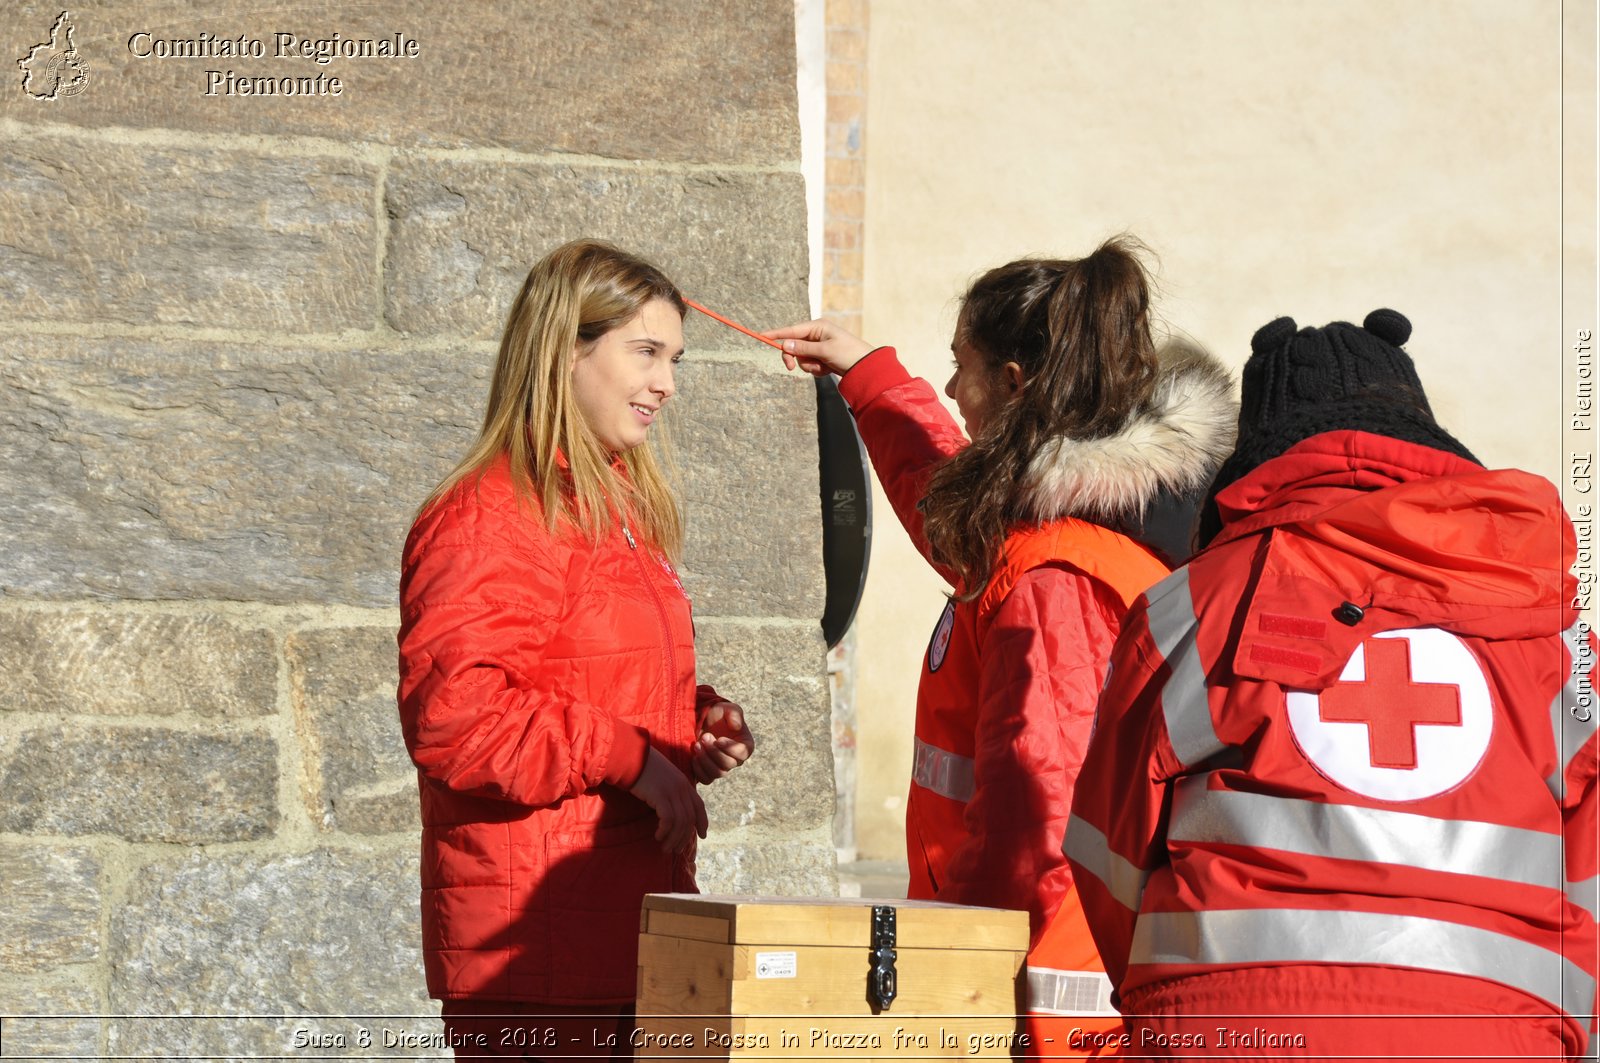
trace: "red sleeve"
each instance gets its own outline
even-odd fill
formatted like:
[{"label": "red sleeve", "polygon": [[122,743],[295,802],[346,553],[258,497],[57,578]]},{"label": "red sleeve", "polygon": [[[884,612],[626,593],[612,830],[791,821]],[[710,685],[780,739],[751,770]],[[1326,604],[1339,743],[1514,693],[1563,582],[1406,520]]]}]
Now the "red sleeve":
[{"label": "red sleeve", "polygon": [[565,575],[548,553],[538,556],[507,543],[482,541],[458,530],[408,553],[401,580],[399,707],[404,737],[413,762],[426,778],[455,791],[541,807],[605,783],[629,787],[641,774],[648,749],[647,733],[543,680],[539,664],[556,625],[565,593]]},{"label": "red sleeve", "polygon": [[1140,597],[1128,613],[1111,654],[1104,690],[1100,694],[1092,735],[1080,771],[1064,848],[1084,912],[1113,987],[1119,986],[1127,968],[1143,885],[1158,861],[1165,859],[1163,814],[1169,768],[1174,766],[1161,709],[1161,692],[1170,672],[1150,637],[1147,596]]},{"label": "red sleeve", "polygon": [[[899,362],[893,347],[882,347],[870,353],[839,379],[839,391],[850,407],[874,469],[896,513],[920,553],[932,563],[918,505],[925,495],[928,479],[934,468],[969,444],[965,436],[926,380],[911,376]],[[944,566],[933,566],[951,583],[954,577]]]},{"label": "red sleeve", "polygon": [[980,645],[979,711],[974,762],[975,792],[965,811],[971,839],[953,855],[937,900],[1030,911],[1032,938],[1036,943],[1072,881],[1061,847],[1075,786],[1092,725],[1096,697],[1122,606],[1102,585],[1066,565],[1049,565],[1024,573],[994,614]]}]

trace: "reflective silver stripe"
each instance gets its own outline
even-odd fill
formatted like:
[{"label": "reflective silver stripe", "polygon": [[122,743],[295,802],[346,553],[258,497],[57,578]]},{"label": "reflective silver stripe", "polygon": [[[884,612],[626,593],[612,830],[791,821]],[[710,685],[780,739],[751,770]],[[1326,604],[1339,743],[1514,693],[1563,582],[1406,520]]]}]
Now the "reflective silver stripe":
[{"label": "reflective silver stripe", "polygon": [[1600,921],[1600,877],[1593,877],[1586,880],[1569,883],[1566,888],[1565,893],[1570,902],[1586,911],[1593,917]]},{"label": "reflective silver stripe", "polygon": [[1594,662],[1588,639],[1589,627],[1581,619],[1561,634],[1570,658],[1568,679],[1552,702],[1550,709],[1552,726],[1557,747],[1558,767],[1547,780],[1548,787],[1558,800],[1565,800],[1565,772],[1571,760],[1600,725],[1600,710],[1588,673]]},{"label": "reflective silver stripe", "polygon": [[924,788],[951,799],[962,802],[970,801],[975,791],[974,778],[974,762],[971,758],[952,753],[916,738],[914,745],[914,760],[913,781]]},{"label": "reflective silver stripe", "polygon": [[1027,1008],[1030,1012],[1064,1016],[1116,1016],[1120,1013],[1111,1004],[1111,985],[1106,973],[1094,971],[1072,971],[1034,966],[1030,964],[1027,970]]},{"label": "reflective silver stripe", "polygon": [[1589,1015],[1595,999],[1595,978],[1559,954],[1521,940],[1473,927],[1430,919],[1364,912],[1287,909],[1145,913],[1138,918],[1129,964],[1245,966],[1276,963],[1377,964],[1431,970],[1479,978],[1512,986],[1557,1006],[1572,1015]]},{"label": "reflective silver stripe", "polygon": [[1207,789],[1205,776],[1185,778],[1175,786],[1168,840],[1242,845],[1319,857],[1374,862],[1533,885],[1561,891],[1565,880],[1562,836],[1476,821],[1440,819],[1411,813]]},{"label": "reflective silver stripe", "polygon": [[1074,815],[1069,820],[1062,853],[1100,881],[1116,900],[1131,911],[1138,911],[1142,893],[1148,874],[1141,868],[1111,850],[1104,834],[1091,824]]},{"label": "reflective silver stripe", "polygon": [[1171,677],[1161,691],[1162,710],[1168,737],[1175,753],[1186,767],[1195,767],[1225,748],[1216,736],[1206,695],[1205,669],[1196,644],[1197,621],[1194,613],[1188,575],[1188,568],[1184,566],[1147,591],[1148,607],[1147,616],[1152,640],[1171,670]]}]

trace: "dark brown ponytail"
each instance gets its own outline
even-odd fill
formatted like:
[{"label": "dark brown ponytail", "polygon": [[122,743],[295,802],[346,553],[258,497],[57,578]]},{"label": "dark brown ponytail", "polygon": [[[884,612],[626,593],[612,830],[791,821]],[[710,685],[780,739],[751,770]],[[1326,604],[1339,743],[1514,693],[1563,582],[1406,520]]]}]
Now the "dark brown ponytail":
[{"label": "dark brown ponytail", "polygon": [[1019,392],[994,412],[972,444],[933,472],[924,502],[925,528],[935,559],[954,568],[961,578],[959,597],[974,598],[988,581],[1009,527],[1024,517],[1019,495],[1028,464],[1042,444],[1053,438],[1095,439],[1114,434],[1149,401],[1157,380],[1157,360],[1149,317],[1149,284],[1137,240],[1124,236],[1107,241],[1086,258],[1075,260],[1021,259],[982,274],[963,297],[956,337],[978,351],[990,373],[1013,361],[1023,370]]}]

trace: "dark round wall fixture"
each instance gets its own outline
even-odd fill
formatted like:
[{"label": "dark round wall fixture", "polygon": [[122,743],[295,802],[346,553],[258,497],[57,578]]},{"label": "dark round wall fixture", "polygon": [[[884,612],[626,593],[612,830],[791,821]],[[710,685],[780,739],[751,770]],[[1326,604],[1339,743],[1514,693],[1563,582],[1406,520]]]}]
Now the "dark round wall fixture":
[{"label": "dark round wall fixture", "polygon": [[832,376],[816,377],[818,438],[823,534],[823,553],[826,582],[826,603],[821,623],[828,648],[834,647],[848,630],[860,601],[868,567],[871,533],[871,492],[866,455],[852,418]]}]

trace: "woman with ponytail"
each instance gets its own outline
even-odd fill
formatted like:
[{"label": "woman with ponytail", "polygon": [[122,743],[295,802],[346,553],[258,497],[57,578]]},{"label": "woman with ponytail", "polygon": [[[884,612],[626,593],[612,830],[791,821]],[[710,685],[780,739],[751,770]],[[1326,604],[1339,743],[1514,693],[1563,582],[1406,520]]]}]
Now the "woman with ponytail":
[{"label": "woman with ponytail", "polygon": [[[1156,507],[1196,500],[1232,444],[1234,413],[1225,371],[1195,351],[1164,361],[1152,338],[1148,281],[1133,241],[1124,237],[1078,260],[1022,259],[988,271],[964,295],[951,345],[955,369],[945,389],[965,421],[965,436],[925,380],[909,376],[890,347],[875,347],[822,320],[774,330],[790,369],[836,373],[880,480],[906,531],[954,590],[930,640],[920,681],[907,834],[911,897],[1024,910],[1030,912],[1029,1001],[1034,1050],[1047,1055],[1094,1055],[1116,1041],[1121,1029],[1061,851],[1074,786],[1112,644],[1131,601],[1168,572],[1164,558],[1137,538]],[[1054,1030],[1044,1016],[1077,1015]]]},{"label": "woman with ponytail", "polygon": [[465,458],[425,502],[405,544],[400,582],[399,707],[405,740],[418,770],[421,801],[423,954],[427,980],[458,1056],[506,1055],[528,1059],[630,1056],[639,911],[646,892],[693,891],[695,838],[706,835],[706,814],[694,783],[709,783],[747,759],[754,745],[739,708],[696,682],[691,607],[673,567],[684,536],[676,500],[646,442],[652,425],[674,393],[674,366],[683,356],[683,297],[658,268],[604,243],[579,240],[555,249],[533,268],[512,307],[494,371],[483,429]]}]

